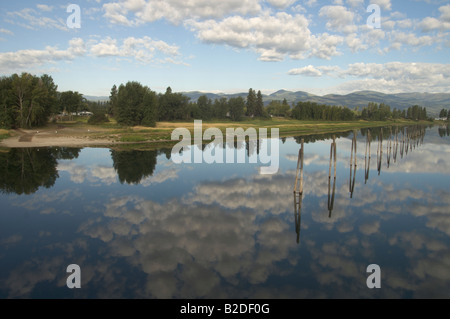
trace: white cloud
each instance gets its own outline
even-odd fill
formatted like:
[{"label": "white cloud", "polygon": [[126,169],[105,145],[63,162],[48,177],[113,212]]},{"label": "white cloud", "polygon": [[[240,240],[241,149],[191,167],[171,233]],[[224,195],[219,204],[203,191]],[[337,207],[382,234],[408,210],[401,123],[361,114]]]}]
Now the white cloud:
[{"label": "white cloud", "polygon": [[348,0],[346,1],[348,5],[352,7],[363,6],[364,4],[364,0]]},{"label": "white cloud", "polygon": [[[10,12],[6,15],[14,20],[8,20],[8,22],[19,25],[25,28],[36,30],[37,29],[57,29],[65,31],[70,30],[67,28],[66,21],[62,18],[52,18],[44,16],[40,13],[33,9],[29,8],[25,8],[20,11]],[[41,8],[41,12],[46,12],[49,10],[42,10]]]},{"label": "white cloud", "polygon": [[345,91],[345,92],[357,90],[376,90],[389,93],[426,91],[439,92],[447,92],[450,85],[450,65],[446,64],[432,63],[416,63],[390,62],[385,64],[371,63],[354,63],[349,65],[347,69],[342,69],[337,67],[325,69],[320,66],[314,66],[315,71],[305,72],[308,70],[302,69],[291,69],[287,74],[294,75],[301,74],[311,76],[317,76],[318,71],[325,75],[333,76],[343,78],[360,78],[355,81],[349,81],[340,85],[336,89]]},{"label": "white cloud", "polygon": [[[97,43],[92,44],[90,51],[91,54],[98,57],[112,57],[110,56],[133,58],[142,63],[149,63],[154,61],[156,56],[158,53],[172,57],[177,57],[180,55],[178,46],[170,45],[163,41],[158,40],[154,40],[146,36],[145,37],[139,38],[129,37],[123,40],[122,45],[119,45],[117,40],[109,37],[106,38]],[[160,62],[163,60],[157,60]]]},{"label": "white cloud", "polygon": [[342,32],[347,34],[355,32],[357,30],[357,26],[354,23],[355,14],[347,9],[347,8],[343,6],[338,5],[336,6],[325,6],[321,8],[319,12],[319,16],[327,18],[326,26],[328,30],[336,32]]},{"label": "white cloud", "polygon": [[15,34],[11,31],[7,29],[1,28],[0,29],[0,33],[6,34],[9,35],[13,35]]},{"label": "white cloud", "polygon": [[319,58],[324,59],[331,59],[331,57],[341,55],[337,48],[340,45],[344,42],[344,38],[340,36],[334,35],[330,35],[327,33],[316,36],[312,36],[311,43],[311,52],[310,56]]},{"label": "white cloud", "polygon": [[354,34],[350,34],[345,38],[345,42],[352,52],[362,51],[367,49],[368,47],[368,45],[364,43],[362,39],[358,37],[358,36],[355,32]]},{"label": "white cloud", "polygon": [[436,42],[440,39],[435,37],[429,36],[417,36],[417,35],[413,33],[397,32],[399,31],[395,32],[391,32],[390,35],[391,41],[390,39],[391,46],[398,47],[398,45],[403,46],[401,45],[406,45],[414,47],[429,46],[430,46],[436,43]]},{"label": "white cloud", "polygon": [[318,69],[311,65],[309,65],[307,66],[302,68],[294,69],[290,70],[289,73],[291,75],[302,75],[314,77],[318,77],[322,75],[322,72]]},{"label": "white cloud", "polygon": [[57,48],[48,46],[43,50],[21,50],[13,52],[6,52],[0,53],[0,68],[4,72],[17,72],[17,70],[25,70],[49,63],[55,63],[59,61],[72,61],[75,57],[84,53],[83,48],[84,44],[83,40],[77,38],[71,40],[69,43],[69,47],[65,50],[60,50]]},{"label": "white cloud", "polygon": [[440,7],[439,10],[441,13],[441,19],[445,22],[450,22],[450,4],[447,4],[447,5]]},{"label": "white cloud", "polygon": [[47,46],[44,50],[22,50],[11,52],[6,52],[0,53],[0,68],[5,72],[13,72],[26,71],[47,64],[53,64],[62,61],[71,61],[88,53],[96,57],[110,57],[131,58],[140,63],[183,63],[180,58],[179,48],[174,45],[170,45],[163,41],[159,40],[154,40],[148,37],[138,38],[130,37],[123,40],[121,45],[118,40],[108,37],[102,40],[91,40],[86,43],[82,38],[74,38],[69,41],[69,48],[60,50],[56,47]]},{"label": "white cloud", "polygon": [[100,57],[113,56],[117,56],[121,53],[119,53],[119,49],[117,45],[117,40],[109,37],[106,38],[99,43],[92,45],[90,52],[95,56]]},{"label": "white cloud", "polygon": [[51,12],[53,10],[53,6],[42,4],[37,4],[36,6],[39,10],[47,12]]},{"label": "white cloud", "polygon": [[439,18],[429,17],[424,18],[419,24],[419,26],[423,32],[430,32],[435,30],[439,30],[443,31],[446,30],[450,30],[450,5],[446,5],[439,8],[439,10],[441,14]]},{"label": "white cloud", "polygon": [[392,8],[391,0],[371,0],[371,3],[379,5],[382,10],[385,10],[390,11]]},{"label": "white cloud", "polygon": [[279,8],[285,8],[290,6],[294,4],[297,0],[267,0],[267,2],[271,4],[273,6]]},{"label": "white cloud", "polygon": [[[259,13],[262,10],[258,0],[233,0],[216,2],[212,2],[208,0],[193,0],[189,1],[179,0],[157,0],[153,1],[133,0],[126,0],[118,2],[110,2],[103,5],[105,16],[113,23],[128,25],[133,25],[165,19],[173,23],[177,24],[186,19],[197,19],[220,18],[233,13],[243,15]],[[272,0],[279,5],[289,3],[289,0]],[[127,17],[131,14],[130,18]]]},{"label": "white cloud", "polygon": [[296,60],[308,56],[313,56],[326,59],[333,55],[337,55],[337,47],[342,41],[341,37],[325,34],[313,36],[308,26],[310,22],[302,15],[292,15],[280,12],[274,15],[265,14],[261,16],[250,18],[246,18],[239,16],[235,16],[229,17],[221,21],[212,20],[202,21],[188,20],[185,25],[190,27],[192,31],[196,32],[199,39],[206,43],[223,44],[237,48],[252,49],[260,54],[260,59],[266,61],[277,61],[282,60],[286,55]]}]

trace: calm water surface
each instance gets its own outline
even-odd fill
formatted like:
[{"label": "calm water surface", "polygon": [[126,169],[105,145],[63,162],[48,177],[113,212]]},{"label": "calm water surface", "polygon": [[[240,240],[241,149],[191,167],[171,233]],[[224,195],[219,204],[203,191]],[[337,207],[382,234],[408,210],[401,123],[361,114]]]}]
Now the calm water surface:
[{"label": "calm water surface", "polygon": [[[80,149],[56,148],[34,149],[15,149],[0,153],[0,298],[413,298],[450,298],[450,140],[448,127],[435,128],[382,129],[365,130],[343,134],[281,139],[280,145],[280,171],[274,175],[259,175],[260,164],[175,164],[171,159],[171,150],[145,151],[120,151],[90,148]],[[81,268],[82,289],[67,289],[66,266],[77,263]],[[378,264],[381,269],[381,289],[369,289],[366,284],[369,264]],[[296,177],[302,182],[303,194],[293,194]],[[336,161],[329,155],[333,144],[336,150]],[[298,173],[297,168],[303,138],[303,150]],[[249,149],[247,155],[253,156],[259,149]]]}]

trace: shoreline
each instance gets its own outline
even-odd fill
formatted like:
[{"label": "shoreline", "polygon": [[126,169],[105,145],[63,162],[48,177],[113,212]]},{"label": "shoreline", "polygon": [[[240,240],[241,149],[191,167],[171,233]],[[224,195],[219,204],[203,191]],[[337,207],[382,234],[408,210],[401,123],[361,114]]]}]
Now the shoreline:
[{"label": "shoreline", "polygon": [[[10,136],[0,140],[0,147],[9,149],[14,148],[63,147],[110,147],[137,145],[163,145],[179,143],[179,140],[171,140],[171,133],[175,127],[191,127],[193,123],[183,123],[161,123],[155,128],[116,128],[96,126],[88,126],[82,123],[68,124],[64,126],[49,126],[35,130],[27,130],[21,129],[8,131]],[[306,135],[339,133],[366,128],[393,126],[426,125],[439,125],[438,123],[422,122],[344,122],[308,122],[300,123],[287,120],[275,121],[272,125],[265,123],[259,127],[269,129],[280,128],[279,137],[292,137]],[[227,124],[231,127],[241,127],[245,130],[252,127],[258,129],[258,123],[246,122],[219,123],[205,123],[205,129],[209,127],[219,127],[223,129]]]}]

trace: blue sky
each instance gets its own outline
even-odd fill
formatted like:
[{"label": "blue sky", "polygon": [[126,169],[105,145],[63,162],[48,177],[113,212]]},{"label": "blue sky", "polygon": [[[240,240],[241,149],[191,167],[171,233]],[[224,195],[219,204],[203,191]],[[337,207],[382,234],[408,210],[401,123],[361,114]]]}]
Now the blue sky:
[{"label": "blue sky", "polygon": [[[108,96],[112,86],[136,80],[158,92],[164,92],[169,85],[175,91],[246,92],[250,87],[268,94],[281,89],[306,91],[321,95],[331,93],[343,94],[361,90],[375,90],[387,93],[408,92],[450,92],[450,2],[438,0],[397,1],[393,0],[338,0],[332,1],[310,0],[305,1],[283,0],[230,0],[226,1],[194,0],[124,0],[22,1],[2,1],[0,12],[0,76],[27,71],[35,75],[50,74],[58,85],[60,91],[73,90],[88,95]],[[80,7],[81,28],[69,28],[66,21],[73,12],[66,12],[70,3]],[[377,10],[368,12],[371,3],[379,9],[380,26],[374,25]]]}]

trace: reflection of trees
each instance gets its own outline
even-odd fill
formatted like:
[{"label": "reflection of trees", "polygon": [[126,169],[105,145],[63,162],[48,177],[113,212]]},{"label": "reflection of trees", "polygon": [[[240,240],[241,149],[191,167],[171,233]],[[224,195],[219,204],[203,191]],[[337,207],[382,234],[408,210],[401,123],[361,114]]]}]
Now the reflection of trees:
[{"label": "reflection of trees", "polygon": [[23,149],[12,149],[8,152],[0,152],[0,190],[5,193],[28,194],[35,193],[40,187],[51,188],[55,183],[58,177],[57,164],[57,159],[72,159],[78,157],[80,149],[62,148],[45,148],[41,149],[31,148],[25,148]]},{"label": "reflection of trees", "polygon": [[319,141],[323,141],[334,138],[348,137],[352,133],[350,130],[349,132],[331,133],[319,134],[315,134],[302,136],[298,136],[294,137],[295,140],[297,144],[301,144],[302,142],[307,143],[313,143]]},{"label": "reflection of trees", "polygon": [[297,236],[297,245],[300,241],[301,221],[301,209],[303,198],[303,179],[304,157],[304,139],[301,142],[301,147],[299,151],[295,182],[294,189],[294,209],[295,225]]},{"label": "reflection of trees", "polygon": [[113,161],[113,165],[118,175],[119,179],[122,184],[126,183],[129,184],[139,184],[144,179],[152,175],[156,166],[158,152],[154,150],[152,151],[121,151],[111,150],[111,156]]},{"label": "reflection of trees", "polygon": [[438,128],[438,133],[441,138],[448,136],[450,136],[450,125],[446,125],[446,126],[443,125]]}]

